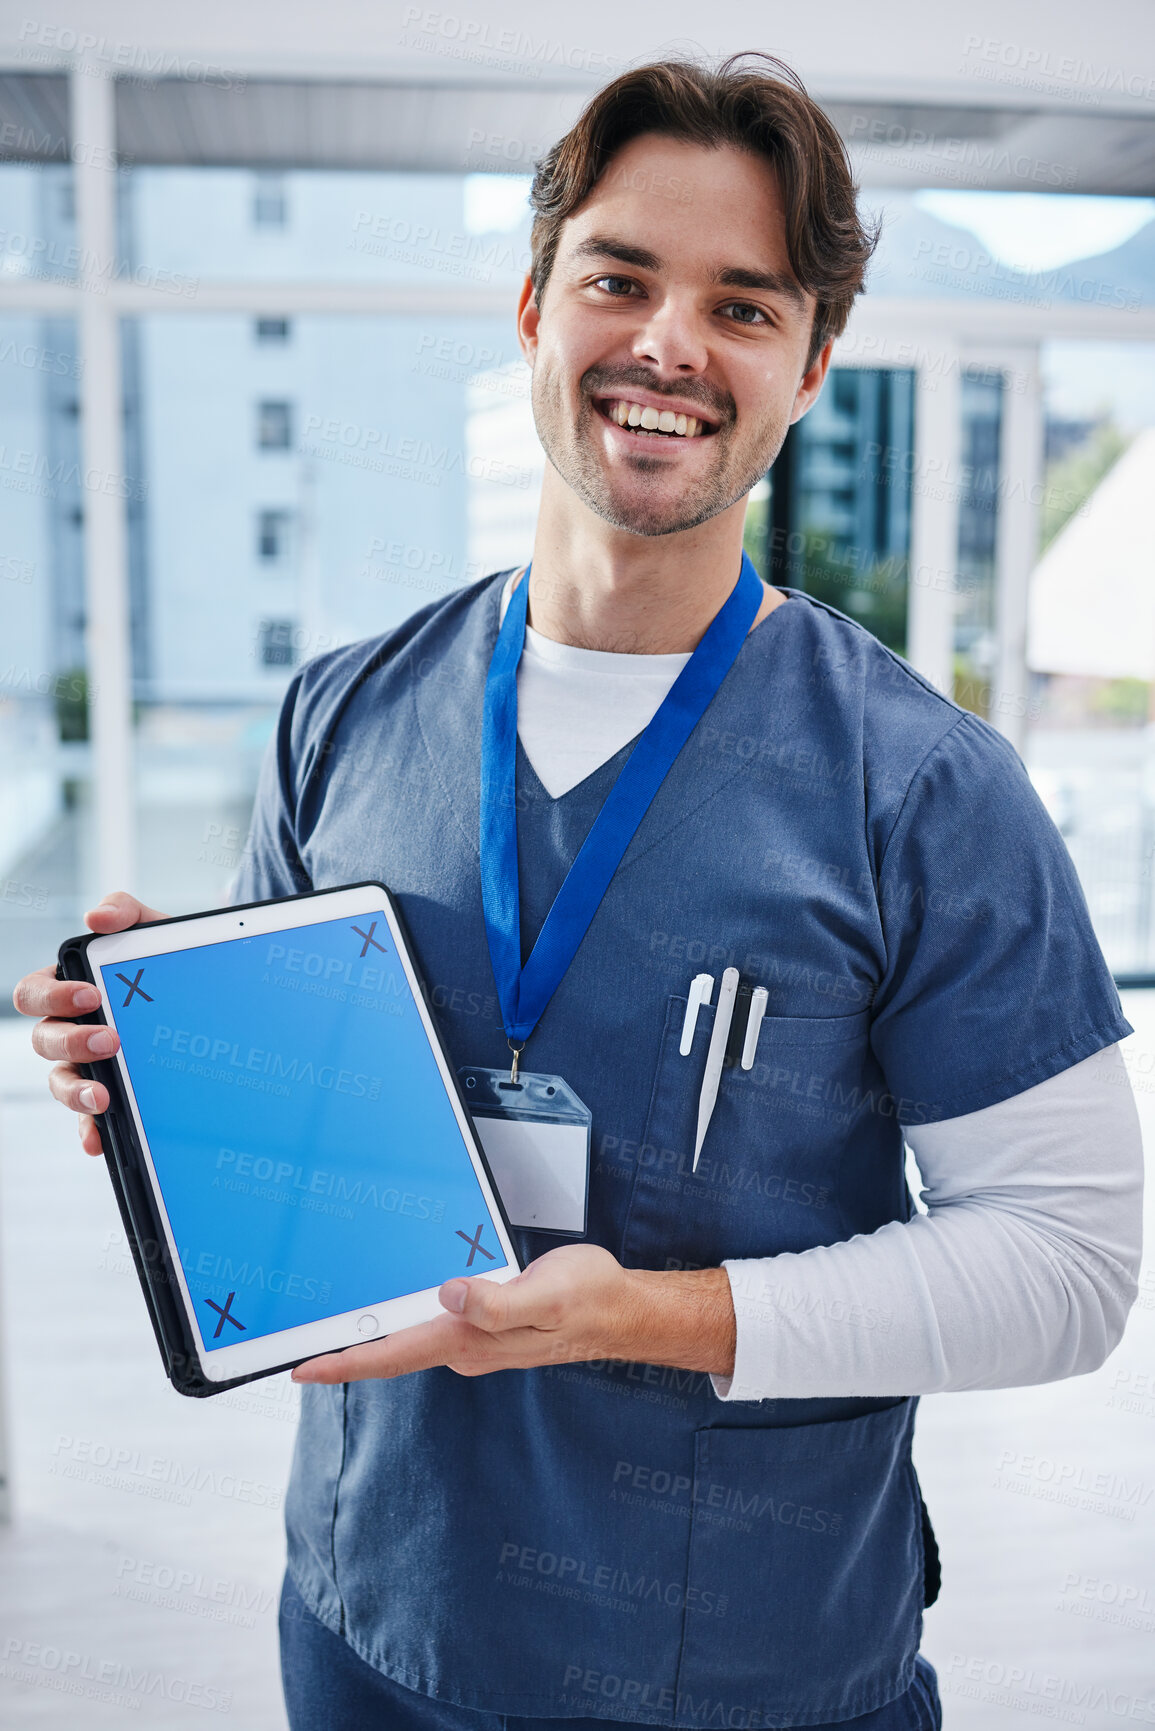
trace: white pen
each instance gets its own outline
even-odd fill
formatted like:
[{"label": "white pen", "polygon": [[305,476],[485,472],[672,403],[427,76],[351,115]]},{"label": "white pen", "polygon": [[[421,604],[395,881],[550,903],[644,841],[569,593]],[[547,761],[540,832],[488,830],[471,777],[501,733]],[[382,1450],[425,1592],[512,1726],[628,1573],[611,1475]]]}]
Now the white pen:
[{"label": "white pen", "polygon": [[693,1170],[696,1170],[701,1149],[713,1111],[717,1097],[739,980],[739,969],[731,967],[723,972],[699,1102]]},{"label": "white pen", "polygon": [[754,1064],[760,1028],[766,1012],[768,1001],[768,990],[763,987],[757,987],[752,991],[741,1059],[741,1068],[748,1072]]},{"label": "white pen", "polygon": [[707,973],[700,973],[691,981],[679,1047],[680,1055],[685,1056],[690,1053],[696,1028],[700,1006],[710,1004],[714,985],[714,977]]}]

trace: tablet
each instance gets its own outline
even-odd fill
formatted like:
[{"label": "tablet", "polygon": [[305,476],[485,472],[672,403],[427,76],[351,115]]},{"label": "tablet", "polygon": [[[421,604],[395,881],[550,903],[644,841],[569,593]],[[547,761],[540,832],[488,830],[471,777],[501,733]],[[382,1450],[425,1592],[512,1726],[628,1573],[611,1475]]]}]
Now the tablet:
[{"label": "tablet", "polygon": [[459,1274],[506,1281],[521,1270],[506,1217],[417,972],[395,900],[381,884],[359,884],[70,940],[61,950],[61,972],[93,980],[102,994],[101,1013],[122,1040],[117,1056],[90,1069],[110,1090],[112,1104],[99,1123],[129,1237],[170,1377],[183,1393],[206,1394],[443,1314],[436,1290]]}]

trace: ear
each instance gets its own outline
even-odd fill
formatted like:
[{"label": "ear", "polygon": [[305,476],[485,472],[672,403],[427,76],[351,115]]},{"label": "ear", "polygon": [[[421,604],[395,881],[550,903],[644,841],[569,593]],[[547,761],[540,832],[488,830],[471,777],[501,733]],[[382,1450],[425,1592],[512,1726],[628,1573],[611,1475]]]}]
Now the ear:
[{"label": "ear", "polygon": [[791,425],[800,419],[810,408],[820,392],[826,376],[833,348],[833,338],[822,349],[812,365],[803,376],[799,384],[790,418]]},{"label": "ear", "polygon": [[518,300],[517,327],[519,341],[524,357],[532,370],[536,354],[540,313],[536,301],[531,277],[527,274]]}]

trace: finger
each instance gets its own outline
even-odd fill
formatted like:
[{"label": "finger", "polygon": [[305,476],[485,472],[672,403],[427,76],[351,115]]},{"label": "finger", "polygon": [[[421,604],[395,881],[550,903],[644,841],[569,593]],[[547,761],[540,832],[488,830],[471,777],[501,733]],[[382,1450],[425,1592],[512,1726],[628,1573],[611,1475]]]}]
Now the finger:
[{"label": "finger", "polygon": [[49,1089],[56,1099],[73,1111],[84,1114],[102,1113],[107,1110],[109,1102],[108,1090],[101,1084],[84,1078],[71,1065],[56,1065],[49,1074]]},{"label": "finger", "polygon": [[443,1284],[438,1297],[447,1310],[488,1334],[517,1328],[557,1328],[564,1314],[563,1296],[552,1283],[538,1277],[532,1281],[527,1278],[530,1271],[526,1270],[506,1283],[498,1283],[484,1277],[460,1277]]},{"label": "finger", "polygon": [[88,1062],[92,1058],[108,1058],[118,1049],[120,1042],[115,1030],[105,1027],[80,1026],[64,1021],[47,1020],[37,1023],[32,1032],[31,1038],[33,1049],[44,1058],[75,1064]]},{"label": "finger", "polygon": [[466,1336],[477,1334],[456,1319],[447,1316],[397,1331],[381,1340],[313,1358],[293,1370],[291,1379],[302,1384],[311,1382],[331,1384],[375,1378],[388,1378],[446,1364],[466,1350]]},{"label": "finger", "polygon": [[101,1002],[99,992],[95,986],[85,982],[56,980],[54,967],[49,965],[26,976],[17,983],[13,993],[13,1004],[21,1014],[38,1017],[46,1016],[67,1018],[73,1015],[88,1013],[97,1008]]},{"label": "finger", "polygon": [[125,891],[115,891],[104,897],[99,905],[85,914],[85,922],[91,930],[104,934],[125,930],[139,923],[161,920],[167,917],[158,911],[150,908]]},{"label": "finger", "polygon": [[78,1120],[78,1127],[82,1147],[85,1153],[92,1155],[100,1155],[104,1152],[98,1129],[92,1117],[82,1116]]}]

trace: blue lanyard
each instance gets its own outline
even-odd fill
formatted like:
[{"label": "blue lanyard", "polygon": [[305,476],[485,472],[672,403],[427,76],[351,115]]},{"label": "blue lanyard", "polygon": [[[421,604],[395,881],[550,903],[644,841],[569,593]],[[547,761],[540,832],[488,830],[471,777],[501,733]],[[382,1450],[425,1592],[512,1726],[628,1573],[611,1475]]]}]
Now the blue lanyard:
[{"label": "blue lanyard", "polygon": [[534,1028],[568,968],[628,846],[667,773],[734,663],[763,600],[763,585],[745,552],[738,581],[631,753],[557,893],[526,964],[522,968],[516,810],[517,668],[524,644],[530,568],[511,597],[491,659],[485,687],[481,751],[480,858],[483,907],[490,955],[507,1038],[516,1054]]}]

